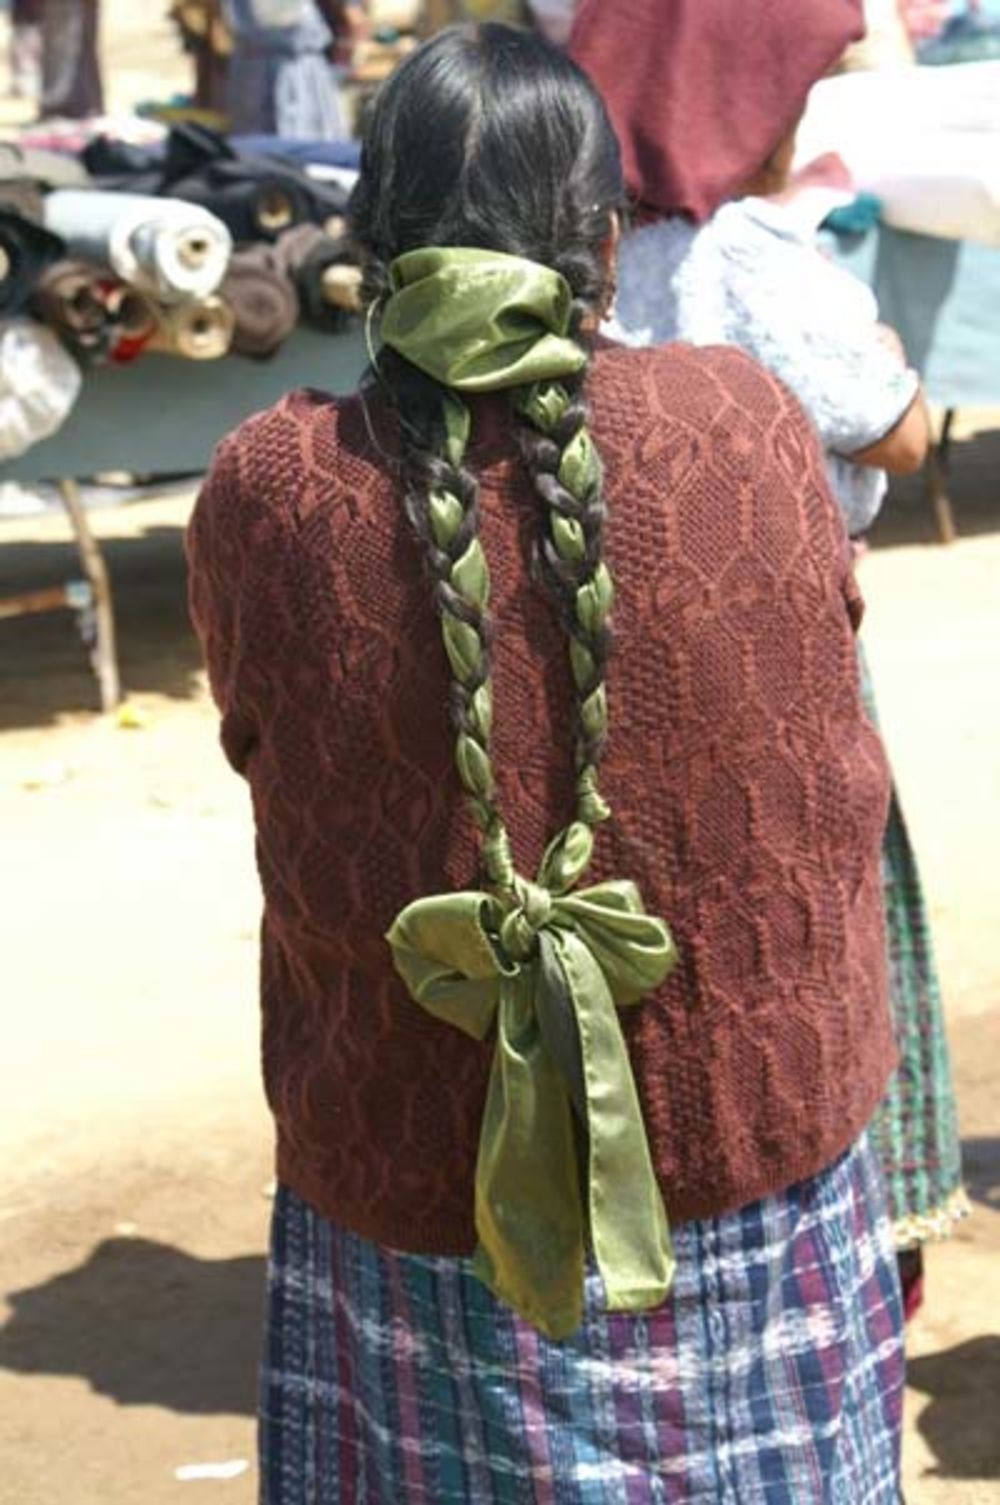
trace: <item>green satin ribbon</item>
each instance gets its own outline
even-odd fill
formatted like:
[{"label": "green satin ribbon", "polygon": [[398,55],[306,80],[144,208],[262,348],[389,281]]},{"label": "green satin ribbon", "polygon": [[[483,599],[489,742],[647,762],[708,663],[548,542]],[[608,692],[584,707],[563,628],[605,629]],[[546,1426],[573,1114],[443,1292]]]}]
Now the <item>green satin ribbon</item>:
[{"label": "green satin ribbon", "polygon": [[[415,1000],[432,1015],[483,1041],[496,1027],[496,1045],[477,1159],[475,1212],[478,1241],[474,1271],[493,1292],[553,1339],[571,1335],[581,1323],[588,1214],[591,1245],[611,1310],[648,1310],[666,1299],[675,1266],[670,1233],[647,1142],[641,1109],[616,1009],[634,1004],[666,978],[677,957],[664,921],[646,914],[634,883],[613,880],[570,894],[580,860],[588,858],[591,833],[577,823],[551,845],[536,885],[517,879],[519,902],[512,910],[486,891],[429,896],[406,907],[388,934],[395,964]],[[574,1103],[587,1132],[586,1198],[582,1197],[573,1119]]]},{"label": "green satin ribbon", "polygon": [[389,267],[392,292],[381,315],[380,339],[422,370],[455,391],[478,393],[548,381],[582,371],[588,360],[580,345],[567,337],[572,298],[568,282],[556,271],[523,258],[471,248],[427,248],[403,254]]},{"label": "green satin ribbon", "polygon": [[[634,883],[614,880],[572,893],[590,863],[595,827],[611,815],[598,787],[597,768],[577,746],[576,818],[551,842],[535,884],[517,874],[489,755],[493,705],[482,630],[490,594],[489,567],[478,536],[459,546],[465,512],[457,491],[431,491],[426,510],[435,545],[452,559],[448,583],[460,610],[441,609],[442,638],[453,676],[468,694],[467,712],[456,739],[456,765],[481,835],[485,878],[494,890],[444,894],[417,900],[401,913],[387,935],[396,967],[418,1005],[479,1041],[497,1035],[475,1173],[476,1274],[501,1298],[552,1338],[567,1337],[581,1324],[587,1231],[611,1310],[648,1310],[667,1297],[675,1260],[617,1008],[634,1005],[667,977],[677,957],[666,923],[646,913]],[[470,433],[470,414],[460,394],[508,389],[523,419],[545,434],[557,431],[571,398],[559,381],[585,369],[587,354],[568,335],[572,298],[567,282],[550,268],[499,253],[466,248],[431,248],[402,255],[390,267],[391,294],[382,314],[382,341],[444,385],[442,453],[452,468],[461,468]],[[586,736],[599,737],[607,728],[607,694],[589,646],[604,631],[613,605],[613,580],[603,559],[585,571],[586,539],[579,518],[553,505],[548,520],[552,545],[569,570],[579,574],[569,655]],[[563,445],[557,479],[577,502],[593,497],[600,485],[600,461],[584,424]]]}]

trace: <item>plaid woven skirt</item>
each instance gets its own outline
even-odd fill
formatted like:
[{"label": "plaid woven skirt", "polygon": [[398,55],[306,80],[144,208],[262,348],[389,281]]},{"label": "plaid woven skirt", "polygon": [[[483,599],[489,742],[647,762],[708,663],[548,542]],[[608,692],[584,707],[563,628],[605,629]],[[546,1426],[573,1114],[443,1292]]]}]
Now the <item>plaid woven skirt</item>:
[{"label": "plaid woven skirt", "polygon": [[[890,1211],[899,1249],[909,1249],[931,1238],[946,1236],[969,1208],[963,1190],[956,1102],[941,997],[926,907],[917,865],[898,797],[894,787],[883,849],[883,889],[886,914],[889,994],[900,1061],[869,1131],[882,1163]],[[865,659],[861,654],[862,687],[868,716],[878,725],[874,694]]]},{"label": "plaid woven skirt", "polygon": [[598,1276],[588,1276],[585,1325],[569,1342],[550,1342],[489,1295],[464,1260],[398,1254],[325,1221],[286,1187],[279,1188],[274,1213],[260,1424],[261,1505],[721,1505],[896,1505],[904,1369],[896,1262],[876,1156],[865,1138],[823,1174],[731,1215],[681,1225],[674,1231],[679,1268],[666,1304],[644,1316],[607,1313]]}]

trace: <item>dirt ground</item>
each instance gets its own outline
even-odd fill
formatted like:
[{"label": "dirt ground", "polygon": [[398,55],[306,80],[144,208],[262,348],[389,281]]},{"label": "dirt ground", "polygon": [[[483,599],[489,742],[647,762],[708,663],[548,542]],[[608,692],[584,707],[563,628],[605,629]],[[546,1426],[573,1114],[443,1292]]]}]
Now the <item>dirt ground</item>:
[{"label": "dirt ground", "polygon": [[[94,691],[71,620],[62,614],[0,624],[0,908],[4,958],[0,1210],[0,1288],[8,1294],[0,1346],[0,1505],[252,1505],[253,1410],[270,1181],[270,1136],[257,1085],[255,938],[258,904],[246,794],[224,767],[185,609],[181,535],[191,495],[180,494],[96,517],[115,581],[124,678],[138,725],[126,729],[93,715]],[[862,571],[870,607],[866,633],[888,740],[927,882],[946,991],[974,1216],[929,1259],[929,1301],[912,1331],[906,1462],[909,1505],[980,1505],[1000,1501],[1000,1122],[996,1083],[1000,1049],[1000,908],[994,863],[1000,818],[1000,438],[995,430],[959,446],[954,484],[962,541],[948,549],[930,546],[929,513],[913,486],[901,492]],[[155,5],[105,0],[112,101],[117,108],[185,86],[188,74]],[[61,519],[0,523],[0,596],[80,574]],[[179,1478],[187,1465],[230,1465],[231,1478]],[[23,106],[0,100],[0,123],[25,117]]]}]

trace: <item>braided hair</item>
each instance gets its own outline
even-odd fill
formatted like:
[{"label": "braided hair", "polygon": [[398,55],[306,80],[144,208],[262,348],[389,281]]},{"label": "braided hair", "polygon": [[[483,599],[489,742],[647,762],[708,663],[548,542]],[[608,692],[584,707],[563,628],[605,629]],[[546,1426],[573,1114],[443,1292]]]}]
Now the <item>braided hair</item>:
[{"label": "braided hair", "polygon": [[[365,300],[376,306],[390,291],[390,267],[402,254],[428,246],[481,248],[527,259],[561,274],[571,293],[568,335],[587,354],[609,291],[606,248],[624,193],[618,146],[599,95],[580,70],[561,52],[529,33],[491,23],[446,30],[413,54],[384,86],[370,119],[351,208],[352,233],[363,254]],[[495,889],[531,899],[532,886],[518,879],[496,797],[489,747],[491,718],[489,576],[479,538],[479,490],[476,475],[464,464],[469,413],[447,388],[392,349],[382,349],[377,370],[400,415],[402,500],[427,562],[453,679],[452,705],[459,772],[482,836],[485,875]],[[578,375],[514,390],[511,396],[521,451],[541,506],[535,566],[568,635],[576,702],[575,755],[578,839],[609,815],[596,783],[608,725],[604,682],[610,643],[611,578],[601,552],[604,517],[599,459],[587,429],[585,354]]]}]

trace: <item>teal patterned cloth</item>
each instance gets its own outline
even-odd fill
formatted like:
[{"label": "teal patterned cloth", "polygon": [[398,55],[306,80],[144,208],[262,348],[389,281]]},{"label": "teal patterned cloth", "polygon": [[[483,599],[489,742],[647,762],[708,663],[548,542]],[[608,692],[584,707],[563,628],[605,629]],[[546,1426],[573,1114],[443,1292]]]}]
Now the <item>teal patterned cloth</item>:
[{"label": "teal patterned cloth", "polygon": [[[889,989],[900,1061],[870,1128],[872,1141],[881,1158],[898,1248],[904,1249],[946,1234],[968,1210],[962,1186],[961,1154],[954,1087],[941,996],[927,912],[915,858],[897,793],[894,785],[883,852],[883,878],[886,913]],[[864,699],[869,717],[878,724],[874,692],[864,655],[859,651]]]}]

